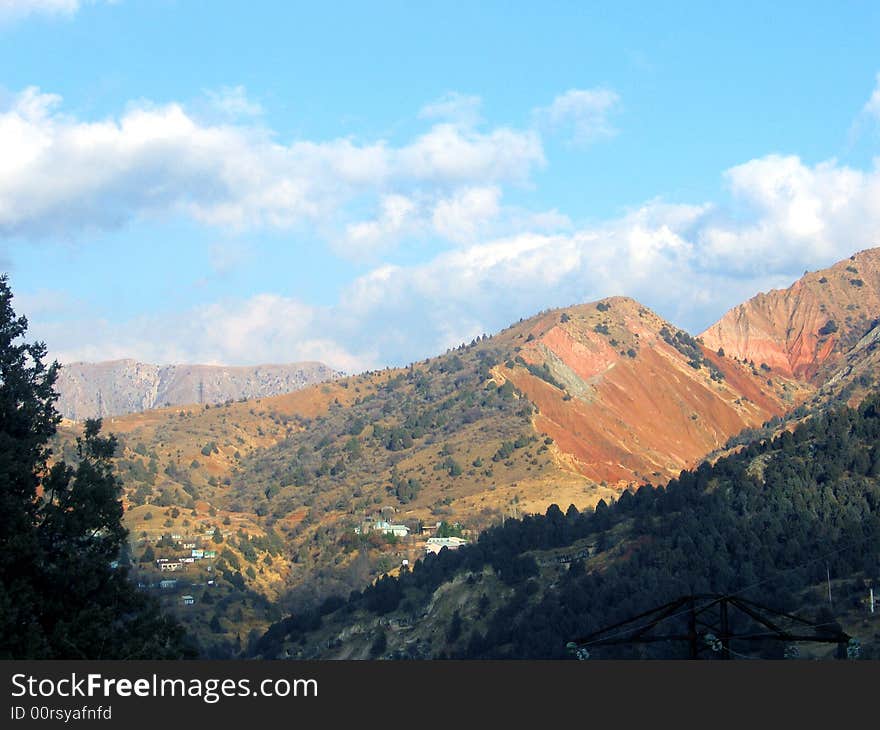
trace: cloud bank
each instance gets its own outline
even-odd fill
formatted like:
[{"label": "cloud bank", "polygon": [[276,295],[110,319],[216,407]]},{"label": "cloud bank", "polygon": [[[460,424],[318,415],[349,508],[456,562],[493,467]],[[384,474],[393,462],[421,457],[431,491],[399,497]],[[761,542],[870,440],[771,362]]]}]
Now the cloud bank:
[{"label": "cloud bank", "polygon": [[[62,112],[60,98],[28,88],[0,116],[0,236],[35,239],[52,233],[112,228],[152,217],[183,216],[212,227],[245,231],[304,227],[340,255],[368,260],[367,271],[350,282],[332,304],[319,307],[279,291],[225,300],[166,315],[145,316],[114,325],[84,308],[81,316],[51,317],[50,306],[42,307],[33,329],[62,361],[132,357],[157,362],[257,363],[317,359],[348,372],[419,360],[543,310],[622,293],[638,299],[677,324],[697,333],[731,306],[761,290],[787,285],[807,269],[823,267],[880,241],[880,166],[858,169],[833,159],[810,165],[795,155],[769,154],[746,161],[720,173],[727,199],[679,204],[649,199],[615,218],[580,226],[559,212],[523,209],[505,202],[509,187],[531,185],[534,172],[547,164],[539,127],[485,126],[475,97],[448,95],[420,110],[429,128],[405,141],[337,139],[281,141],[260,122],[260,109],[236,86],[216,98],[231,121],[205,122],[179,104],[134,105],[118,118],[87,122]],[[601,89],[568,91],[534,115],[543,124],[564,126],[574,138],[589,142],[614,133],[607,116],[619,103],[616,93]],[[382,257],[397,246],[430,238],[439,243],[419,262],[395,265]],[[248,253],[232,243],[212,247],[210,267],[222,276]]]},{"label": "cloud bank", "polygon": [[[526,183],[535,167],[545,164],[541,141],[534,131],[497,127],[484,131],[454,123],[440,122],[407,143],[395,146],[383,140],[360,143],[346,137],[324,141],[300,140],[284,144],[259,123],[203,123],[179,104],[133,105],[119,118],[85,122],[62,112],[60,97],[30,87],[16,97],[0,118],[0,236],[70,235],[92,229],[107,230],[150,217],[185,216],[209,226],[247,230],[321,225],[332,218],[346,219],[348,204],[378,201],[380,215],[389,215],[389,202],[408,194],[436,200],[461,186]],[[234,116],[255,117],[260,110],[236,87],[214,97],[217,104]],[[375,238],[354,225],[352,246],[359,237],[370,243]]]}]

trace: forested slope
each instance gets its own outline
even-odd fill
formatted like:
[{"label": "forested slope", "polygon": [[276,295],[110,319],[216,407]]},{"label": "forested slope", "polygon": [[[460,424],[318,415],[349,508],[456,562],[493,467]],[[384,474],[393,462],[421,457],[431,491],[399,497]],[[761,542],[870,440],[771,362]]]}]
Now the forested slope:
[{"label": "forested slope", "polygon": [[[868,582],[880,578],[880,394],[873,394],[857,409],[841,407],[771,439],[754,443],[712,465],[704,464],[657,489],[647,485],[609,505],[601,501],[594,512],[550,508],[545,515],[513,520],[484,532],[475,545],[428,557],[398,579],[386,578],[346,599],[327,600],[320,610],[298,614],[272,627],[251,650],[260,656],[527,658],[566,658],[566,642],[689,593],[731,593],[829,624],[837,623],[862,641],[865,656],[872,656],[875,626],[862,604]],[[659,643],[647,649],[605,648],[598,656],[677,656],[677,647]],[[781,646],[759,644],[752,648],[753,656],[781,656]],[[825,592],[830,575],[833,599],[829,606]]]}]

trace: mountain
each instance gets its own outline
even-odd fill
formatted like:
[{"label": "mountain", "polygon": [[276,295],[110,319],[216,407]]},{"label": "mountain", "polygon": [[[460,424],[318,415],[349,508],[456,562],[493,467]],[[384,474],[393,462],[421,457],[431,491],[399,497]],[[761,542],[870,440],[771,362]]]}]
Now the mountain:
[{"label": "mountain", "polygon": [[706,346],[715,350],[722,349],[727,356],[769,366],[778,374],[815,384],[823,383],[844,360],[848,351],[876,324],[875,320],[880,314],[880,247],[862,251],[822,271],[807,273],[787,289],[762,293],[728,311],[720,320],[700,335]]},{"label": "mountain", "polygon": [[238,367],[200,365],[170,365],[162,366],[124,359],[97,363],[78,362],[65,365],[61,371],[55,388],[59,393],[58,409],[64,417],[73,420],[120,415],[159,407],[198,403],[215,404],[230,400],[271,396],[293,391],[311,384],[336,378],[339,374],[321,363],[314,362]]},{"label": "mountain", "polygon": [[[880,392],[875,392],[857,409],[838,407],[774,438],[750,444],[736,454],[683,473],[664,487],[624,491],[616,503],[587,511],[552,506],[543,514],[506,522],[483,533],[475,544],[431,555],[396,577],[386,577],[344,598],[329,599],[276,623],[250,647],[250,655],[263,658],[320,659],[416,658],[505,659],[573,659],[568,643],[611,626],[621,646],[586,643],[591,658],[688,658],[688,631],[698,631],[700,658],[721,658],[712,634],[728,630],[744,639],[730,639],[731,658],[787,658],[797,646],[801,658],[828,658],[851,647],[797,640],[771,641],[775,633],[755,621],[759,614],[725,612],[720,629],[708,610],[689,628],[687,611],[670,603],[691,594],[718,594],[739,597],[787,614],[772,617],[779,630],[808,637],[842,631],[857,639],[862,658],[878,658],[880,646],[868,612],[868,587],[880,578]],[[655,610],[661,624],[654,633],[645,615]],[[630,633],[646,637],[642,643],[623,641]],[[819,624],[815,629],[793,620],[791,615]],[[642,620],[620,630],[619,623],[640,616]],[[679,637],[672,641],[656,641],[655,635]]]},{"label": "mountain", "polygon": [[[469,537],[512,516],[543,511],[556,502],[589,509],[602,499],[613,501],[631,482],[663,483],[742,430],[781,415],[811,392],[806,386],[712,352],[684,332],[631,299],[615,298],[543,313],[431,359],[398,368],[340,378],[284,395],[205,407],[198,405],[167,407],[110,418],[105,426],[119,437],[118,472],[126,486],[126,520],[144,584],[159,584],[151,566],[140,563],[148,548],[158,556],[175,557],[171,534],[193,536],[220,529],[216,586],[197,590],[198,604],[183,611],[171,594],[160,594],[216,657],[235,651],[234,636],[265,629],[283,607],[358,588],[406,559],[417,560],[432,529],[418,536],[420,525],[457,524]],[[408,525],[414,536],[400,543],[378,534],[356,536],[355,529],[381,517]],[[73,456],[78,426],[62,427],[60,453]]]},{"label": "mountain", "polygon": [[[858,397],[873,386],[880,331],[872,320],[879,315],[876,249],[812,275],[784,291],[756,296],[696,338],[631,299],[619,297],[544,312],[410,366],[342,377],[284,395],[163,408],[111,418],[105,426],[119,437],[118,471],[126,485],[126,522],[132,533],[132,556],[140,561],[148,547],[162,544],[173,557],[170,534],[202,534],[213,528],[223,531],[216,571],[217,584],[183,612],[170,593],[164,598],[217,657],[237,653],[234,637],[264,630],[283,607],[314,606],[329,595],[344,595],[424,554],[425,541],[443,522],[470,538],[512,517],[545,512],[552,503],[590,511],[601,499],[610,504],[635,484],[664,485],[684,471],[759,437],[767,439],[796,420]],[[411,535],[403,540],[366,530],[380,518],[408,526]],[[73,456],[78,426],[61,428],[59,452]],[[200,383],[209,382],[202,374],[190,377],[190,403]],[[156,578],[146,563],[141,569],[146,585]]]},{"label": "mountain", "polygon": [[810,390],[792,378],[725,357],[630,298],[616,297],[595,303],[547,313],[517,327],[526,334],[514,361],[498,365],[498,373],[512,382],[536,407],[535,430],[552,436],[571,468],[592,480],[622,486],[634,481],[663,481],[690,466],[738,432],[780,415],[802,401]]}]

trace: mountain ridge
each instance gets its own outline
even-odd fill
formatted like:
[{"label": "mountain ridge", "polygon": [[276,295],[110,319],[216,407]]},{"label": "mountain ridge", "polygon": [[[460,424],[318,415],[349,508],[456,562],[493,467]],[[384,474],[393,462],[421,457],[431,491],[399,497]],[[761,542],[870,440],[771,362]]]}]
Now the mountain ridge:
[{"label": "mountain ridge", "polygon": [[880,247],[863,250],[822,270],[807,273],[788,287],[758,294],[731,309],[700,335],[708,347],[722,350],[729,356],[757,363],[765,363],[775,371],[804,381],[821,383],[842,360],[846,351],[872,326],[873,321],[880,313]]},{"label": "mountain ridge", "polygon": [[156,365],[128,358],[98,362],[76,362],[63,365],[56,386],[59,395],[58,408],[62,416],[71,420],[122,415],[161,407],[191,404],[216,404],[226,401],[280,395],[319,382],[339,377],[339,373],[320,362],[302,362],[277,365],[233,366],[190,364]]},{"label": "mountain ridge", "polygon": [[[187,530],[184,519],[205,527],[221,518],[239,531],[228,539],[229,586],[243,586],[273,602],[283,595],[347,593],[423,553],[420,538],[400,544],[354,531],[382,517],[408,525],[413,536],[424,525],[460,522],[472,536],[512,516],[544,512],[550,504],[571,504],[582,510],[620,497],[635,484],[663,485],[727,446],[733,437],[752,431],[773,432],[871,386],[880,352],[880,329],[864,332],[880,311],[880,297],[861,300],[848,289],[873,290],[873,281],[856,286],[848,280],[880,263],[880,250],[861,254],[872,262],[844,261],[832,273],[814,272],[811,281],[776,293],[763,326],[782,360],[768,364],[753,340],[716,342],[691,335],[629,297],[617,297],[546,311],[436,356],[404,367],[367,372],[252,401],[165,408],[108,419],[107,428],[120,436],[119,470],[126,487],[126,521],[139,540],[157,541],[170,529]],[[840,320],[824,341],[828,349],[797,349],[808,339],[800,333],[784,339],[792,322],[808,334],[827,325],[826,315]],[[226,619],[218,636],[208,629],[208,608],[194,623],[206,641],[231,640],[244,624]],[[811,287],[825,287],[832,275],[838,278],[818,304],[791,303]],[[253,540],[277,540],[278,554],[251,550]],[[76,425],[64,426],[65,449],[74,452]],[[262,613],[245,614],[247,627],[264,625]],[[746,302],[741,312],[746,319],[762,309]]]}]

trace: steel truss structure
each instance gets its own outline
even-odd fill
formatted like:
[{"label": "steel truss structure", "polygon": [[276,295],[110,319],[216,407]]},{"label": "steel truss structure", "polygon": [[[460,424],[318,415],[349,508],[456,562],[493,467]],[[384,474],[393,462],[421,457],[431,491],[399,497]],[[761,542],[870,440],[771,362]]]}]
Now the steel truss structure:
[{"label": "steel truss structure", "polygon": [[[697,594],[685,596],[570,642],[567,647],[581,659],[589,658],[591,650],[604,646],[648,644],[662,642],[678,642],[688,644],[690,659],[707,658],[733,659],[739,653],[731,649],[731,642],[754,642],[777,641],[787,645],[785,653],[787,657],[797,657],[799,653],[795,644],[800,642],[836,643],[842,654],[854,659],[858,654],[858,642],[849,635],[835,627],[813,623],[792,614],[779,611],[746,599],[731,595],[711,594]],[[663,624],[668,625],[674,619],[685,619],[688,628],[662,633]]]}]

